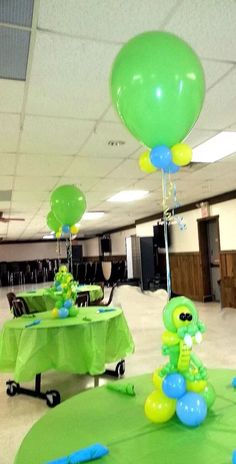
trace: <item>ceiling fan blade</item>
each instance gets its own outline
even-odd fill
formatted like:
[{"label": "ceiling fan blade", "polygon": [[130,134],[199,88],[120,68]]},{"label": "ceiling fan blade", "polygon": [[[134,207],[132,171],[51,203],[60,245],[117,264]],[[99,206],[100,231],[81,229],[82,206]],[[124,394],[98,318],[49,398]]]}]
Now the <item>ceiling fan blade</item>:
[{"label": "ceiling fan blade", "polygon": [[7,218],[3,217],[1,218],[0,216],[0,222],[4,222],[17,221],[25,221],[25,219],[21,218]]}]

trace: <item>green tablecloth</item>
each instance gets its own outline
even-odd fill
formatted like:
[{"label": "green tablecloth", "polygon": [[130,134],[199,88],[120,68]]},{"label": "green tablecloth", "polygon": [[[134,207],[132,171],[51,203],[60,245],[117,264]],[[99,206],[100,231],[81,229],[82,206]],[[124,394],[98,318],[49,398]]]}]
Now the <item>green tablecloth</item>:
[{"label": "green tablecloth", "polygon": [[[35,318],[23,316],[9,321],[5,323],[0,333],[0,371],[13,372],[16,382],[32,380],[36,374],[52,369],[73,373],[97,375],[105,372],[105,364],[117,361],[132,353],[134,349],[134,344],[125,318],[120,307],[114,311],[101,314],[97,312],[97,307],[79,308],[79,315],[73,318],[59,319],[53,319],[50,311],[42,313]],[[41,324],[25,329],[25,325],[39,318],[41,319]],[[90,321],[83,318],[91,319]]]},{"label": "green tablecloth", "polygon": [[[24,299],[31,313],[36,312],[49,311],[55,307],[55,303],[60,296],[60,292],[54,292],[48,288],[43,288],[41,289],[18,293],[16,297],[20,297]],[[90,303],[103,298],[103,289],[98,285],[80,285],[76,288],[78,293],[84,292],[88,292],[89,294]]]},{"label": "green tablecloth", "polygon": [[49,412],[37,422],[26,436],[15,459],[14,464],[43,464],[50,460],[65,456],[81,448],[98,442],[109,447],[110,454],[98,461],[101,464],[222,464],[231,463],[232,452],[236,447],[236,393],[229,385],[236,372],[229,370],[211,370],[209,376],[216,389],[217,397],[216,402],[203,424],[199,427],[194,429],[188,428],[181,424],[176,417],[165,424],[161,425],[150,423],[144,415],[144,403],[147,396],[154,388],[151,381],[151,374],[129,379],[135,386],[137,397],[125,396],[102,387],[79,394]]}]

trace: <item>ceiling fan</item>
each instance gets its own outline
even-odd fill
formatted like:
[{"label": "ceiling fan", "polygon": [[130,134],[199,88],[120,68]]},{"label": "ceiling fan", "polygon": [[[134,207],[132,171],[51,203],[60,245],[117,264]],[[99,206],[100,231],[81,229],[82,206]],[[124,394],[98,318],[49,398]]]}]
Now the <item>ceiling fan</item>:
[{"label": "ceiling fan", "polygon": [[11,221],[25,221],[25,219],[21,218],[11,218],[3,217],[3,213],[4,212],[0,211],[0,222],[5,223],[7,223]]}]

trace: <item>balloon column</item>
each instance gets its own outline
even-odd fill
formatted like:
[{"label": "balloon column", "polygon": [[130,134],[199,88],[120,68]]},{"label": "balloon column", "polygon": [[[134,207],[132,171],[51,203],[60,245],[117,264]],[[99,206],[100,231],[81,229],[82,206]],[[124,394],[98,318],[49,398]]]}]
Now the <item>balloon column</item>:
[{"label": "balloon column", "polygon": [[163,320],[166,331],[162,334],[162,354],[169,357],[169,362],[164,366],[156,370],[153,375],[153,382],[157,389],[147,397],[145,404],[145,413],[149,420],[156,423],[163,423],[168,421],[176,413],[180,421],[185,425],[191,427],[195,427],[201,424],[205,419],[207,415],[207,409],[213,405],[215,400],[215,392],[213,386],[207,382],[207,373],[202,363],[192,351],[193,344],[199,344],[202,340],[202,335],[205,330],[204,324],[199,320],[198,313],[192,301],[184,297],[176,297],[166,304],[163,314]]},{"label": "balloon column", "polygon": [[198,118],[203,104],[205,89],[205,82],[203,69],[200,60],[193,50],[186,42],[174,35],[167,32],[150,31],[140,34],[132,39],[122,47],[114,62],[111,75],[111,91],[113,103],[121,119],[128,129],[138,140],[151,149],[151,153],[146,152],[141,155],[139,162],[141,169],[148,173],[158,168],[168,173],[173,173],[189,163],[192,157],[192,150],[187,144],[181,143],[191,130]]},{"label": "balloon column", "polygon": [[58,299],[52,312],[53,317],[57,318],[57,317],[61,318],[74,317],[78,314],[78,309],[75,305],[76,298],[77,294],[76,290],[77,286],[77,282],[75,282],[71,273],[69,273],[66,266],[62,265],[59,269],[55,276],[54,285],[52,291],[60,293]]}]

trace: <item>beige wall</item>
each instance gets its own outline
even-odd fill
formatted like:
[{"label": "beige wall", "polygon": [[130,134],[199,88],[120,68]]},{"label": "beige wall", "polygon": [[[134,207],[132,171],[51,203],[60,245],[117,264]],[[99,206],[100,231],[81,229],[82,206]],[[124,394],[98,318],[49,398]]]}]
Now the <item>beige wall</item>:
[{"label": "beige wall", "polygon": [[135,235],[136,231],[136,229],[135,228],[131,228],[124,231],[117,232],[113,234],[111,234],[112,250],[112,255],[126,255],[126,237],[128,237],[132,235]]},{"label": "beige wall", "polygon": [[[201,210],[196,208],[196,209],[183,213],[179,215],[183,220],[186,225],[186,230],[181,231],[177,224],[172,225],[172,245],[169,250],[172,252],[195,252],[199,251],[197,219],[201,217]],[[218,203],[210,207],[210,213],[212,216],[219,215],[220,241],[222,251],[227,250],[236,250],[236,199],[229,201]],[[156,223],[156,221],[151,221],[136,226],[136,234],[139,236],[153,236],[153,227]]]},{"label": "beige wall", "polygon": [[[27,261],[39,259],[39,260],[44,259],[56,259],[57,257],[56,246],[56,242],[38,242],[40,243],[4,244],[0,244],[0,261],[5,261],[9,262],[18,261]],[[61,257],[66,257],[66,251],[65,242],[61,242]]]}]

